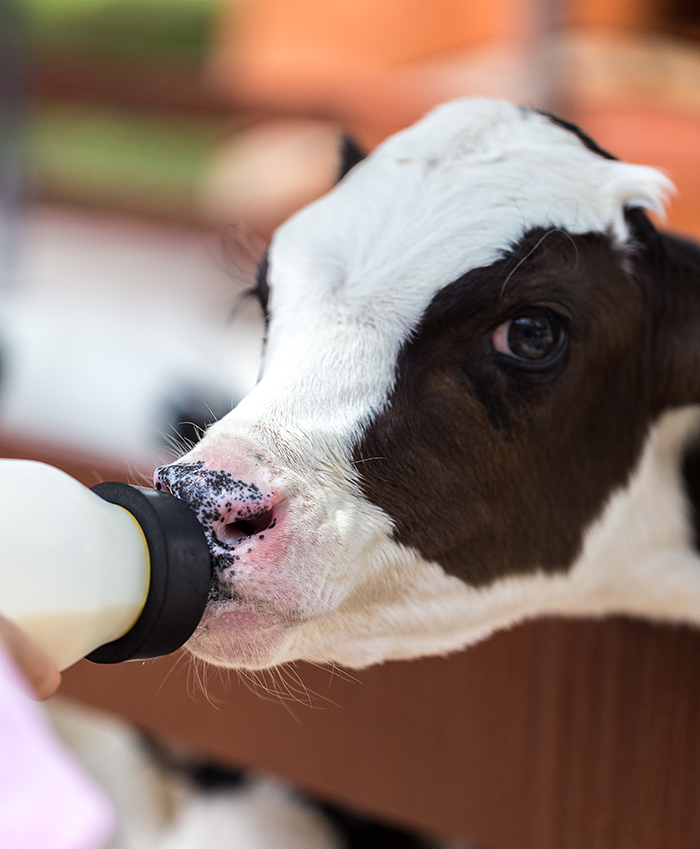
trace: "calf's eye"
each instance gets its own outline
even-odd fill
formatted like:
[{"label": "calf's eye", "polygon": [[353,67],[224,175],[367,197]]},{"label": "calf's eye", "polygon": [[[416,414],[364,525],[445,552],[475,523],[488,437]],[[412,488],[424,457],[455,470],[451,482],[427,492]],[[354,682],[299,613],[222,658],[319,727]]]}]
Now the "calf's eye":
[{"label": "calf's eye", "polygon": [[513,361],[524,366],[543,366],[553,363],[564,350],[566,337],[561,321],[555,313],[545,308],[532,308],[499,326],[493,333],[491,339],[493,348]]}]

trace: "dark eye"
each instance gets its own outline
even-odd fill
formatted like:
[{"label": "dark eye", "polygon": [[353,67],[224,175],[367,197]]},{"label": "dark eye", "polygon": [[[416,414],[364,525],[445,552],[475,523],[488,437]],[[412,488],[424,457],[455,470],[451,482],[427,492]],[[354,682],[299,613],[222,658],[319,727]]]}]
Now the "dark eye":
[{"label": "dark eye", "polygon": [[560,319],[554,312],[545,308],[532,308],[499,326],[491,337],[493,349],[524,366],[546,366],[556,361],[565,348],[566,336]]}]

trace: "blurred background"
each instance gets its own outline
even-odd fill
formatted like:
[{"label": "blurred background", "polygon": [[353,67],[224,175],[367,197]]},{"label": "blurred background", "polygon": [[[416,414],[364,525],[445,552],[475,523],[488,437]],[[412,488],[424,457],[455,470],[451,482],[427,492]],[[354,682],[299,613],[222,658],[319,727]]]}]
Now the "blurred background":
[{"label": "blurred background", "polygon": [[504,97],[554,111],[576,122],[617,156],[666,168],[680,188],[668,224],[679,231],[700,235],[700,5],[692,0],[231,0],[1,0],[0,5],[0,431],[8,438],[66,447],[133,469],[149,469],[166,457],[179,438],[196,439],[198,428],[227,411],[251,386],[258,370],[261,324],[254,304],[240,300],[272,229],[293,211],[323,192],[334,182],[340,133],[347,130],[367,149],[445,99],[472,93]]}]

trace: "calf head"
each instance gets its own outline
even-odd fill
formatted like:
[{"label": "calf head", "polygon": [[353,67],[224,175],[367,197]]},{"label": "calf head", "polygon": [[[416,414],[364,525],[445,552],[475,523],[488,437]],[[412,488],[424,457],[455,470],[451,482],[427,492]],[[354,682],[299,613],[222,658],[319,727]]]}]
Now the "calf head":
[{"label": "calf head", "polygon": [[669,471],[695,419],[684,411],[669,419],[665,411],[698,401],[698,274],[688,271],[692,249],[659,236],[641,209],[659,210],[670,182],[654,169],[617,162],[571,126],[539,112],[489,100],[468,99],[443,106],[413,127],[391,138],[352,170],[328,195],[294,216],[275,233],[258,286],[270,319],[260,382],[235,410],[210,428],[190,454],[156,472],[156,484],[192,504],[208,534],[216,570],[210,605],[188,648],[195,654],[220,665],[260,667],[298,658],[353,666],[456,649],[518,619],[544,612],[643,611],[649,583],[637,578],[639,559],[660,546],[690,548],[680,477]]}]

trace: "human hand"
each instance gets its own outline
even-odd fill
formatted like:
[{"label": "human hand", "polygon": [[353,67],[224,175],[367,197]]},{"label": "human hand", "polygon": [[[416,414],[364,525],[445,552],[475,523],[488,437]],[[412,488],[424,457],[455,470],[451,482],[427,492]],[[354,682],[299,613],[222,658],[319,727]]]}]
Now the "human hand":
[{"label": "human hand", "polygon": [[36,698],[40,700],[48,699],[57,689],[61,680],[61,675],[58,669],[48,655],[31,640],[19,627],[9,620],[0,615],[0,642],[3,643],[9,654],[29,684]]}]

